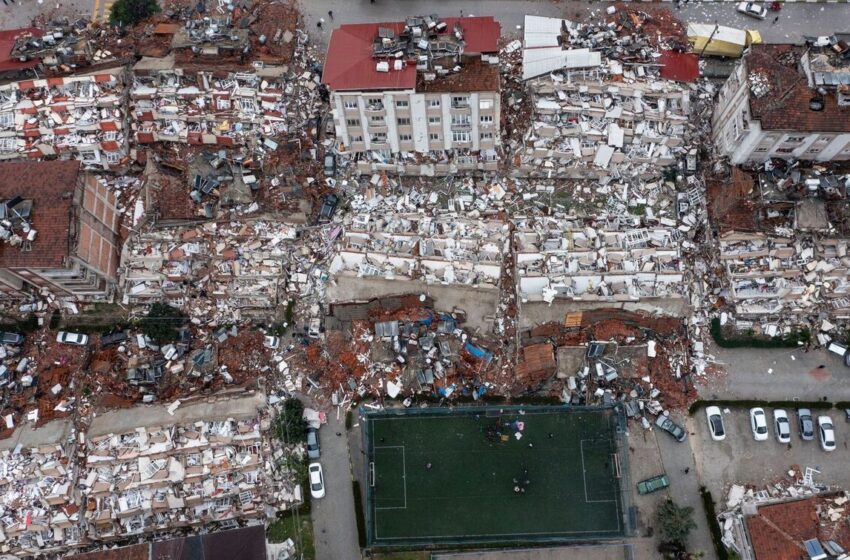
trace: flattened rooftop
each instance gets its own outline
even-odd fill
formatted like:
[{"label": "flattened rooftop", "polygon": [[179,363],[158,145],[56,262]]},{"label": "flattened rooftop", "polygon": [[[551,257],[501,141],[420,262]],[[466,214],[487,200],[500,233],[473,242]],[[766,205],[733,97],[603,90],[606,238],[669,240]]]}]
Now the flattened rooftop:
[{"label": "flattened rooftop", "polygon": [[[379,72],[375,66],[379,60],[373,56],[373,45],[381,29],[390,30],[397,38],[405,28],[405,22],[385,22],[383,23],[351,24],[343,25],[333,31],[329,44],[322,80],[331,90],[338,91],[412,89],[417,86],[417,73],[415,63],[408,63],[400,70],[391,69],[387,72]],[[450,34],[456,25],[461,28],[464,42],[463,53],[467,54],[482,53],[496,53],[498,49],[498,40],[500,36],[500,24],[491,16],[481,17],[447,18],[441,20]]]},{"label": "flattened rooftop", "polygon": [[800,59],[805,51],[804,47],[784,44],[768,45],[753,45],[746,59],[748,79],[752,79],[753,74],[762,76],[769,84],[769,89],[762,97],[750,94],[750,109],[753,118],[760,121],[763,130],[782,130],[812,132],[850,132],[850,107],[839,107],[834,89],[819,98],[823,100],[824,108],[820,111],[812,111],[809,106],[811,100],[818,95],[815,89],[809,87],[807,77],[800,67]]},{"label": "flattened rooftop", "polygon": [[0,243],[0,267],[8,268],[21,267],[59,267],[63,265],[63,259],[69,255],[69,236],[73,195],[81,165],[79,161],[62,161],[0,163],[0,200],[12,199],[19,196],[33,201],[31,225],[37,232],[37,238],[32,242],[30,252],[6,243]]}]

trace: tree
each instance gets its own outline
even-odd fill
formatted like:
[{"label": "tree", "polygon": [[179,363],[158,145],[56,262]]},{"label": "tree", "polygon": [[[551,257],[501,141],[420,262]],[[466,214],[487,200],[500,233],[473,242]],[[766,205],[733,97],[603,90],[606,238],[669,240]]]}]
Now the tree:
[{"label": "tree", "polygon": [[167,304],[161,303],[154,303],[145,317],[141,319],[140,326],[144,334],[153,340],[160,344],[175,341],[179,333],[179,328],[185,320],[184,315],[177,309]]},{"label": "tree", "polygon": [[694,511],[692,507],[681,507],[671,500],[668,499],[660,505],[656,512],[656,523],[659,527],[662,543],[668,543],[684,549],[688,534],[697,526],[692,518]]},{"label": "tree", "polygon": [[132,26],[139,22],[144,20],[159,12],[160,8],[156,0],[116,0],[112,6],[110,12],[110,23],[128,26]]},{"label": "tree", "polygon": [[279,439],[286,443],[293,444],[304,441],[306,437],[307,423],[303,416],[304,408],[303,404],[298,399],[290,398],[285,401],[282,409],[276,421],[276,433]]}]

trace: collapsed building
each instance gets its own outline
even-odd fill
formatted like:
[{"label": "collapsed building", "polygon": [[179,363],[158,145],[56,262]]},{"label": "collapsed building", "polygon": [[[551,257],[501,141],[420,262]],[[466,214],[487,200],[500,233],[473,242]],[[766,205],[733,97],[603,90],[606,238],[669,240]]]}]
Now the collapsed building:
[{"label": "collapsed building", "polygon": [[833,36],[821,42],[805,46],[785,45],[754,45],[722,87],[716,101],[713,119],[713,141],[718,154],[729,158],[730,164],[759,163],[775,158],[817,161],[845,161],[850,159],[850,47],[844,38]]},{"label": "collapsed building", "polygon": [[405,22],[343,25],[334,30],[329,43],[322,81],[330,90],[337,139],[336,148],[340,153],[353,155],[359,172],[389,171],[411,175],[445,175],[460,171],[496,171],[500,136],[500,112],[498,43],[501,26],[491,17],[442,18],[430,16],[408,18]]}]

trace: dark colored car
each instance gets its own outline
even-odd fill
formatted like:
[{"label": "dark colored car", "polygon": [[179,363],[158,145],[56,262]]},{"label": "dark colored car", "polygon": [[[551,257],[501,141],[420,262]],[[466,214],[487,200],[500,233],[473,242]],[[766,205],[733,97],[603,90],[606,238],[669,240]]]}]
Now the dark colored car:
[{"label": "dark colored car", "polygon": [[103,348],[120,344],[124,342],[128,339],[126,332],[120,331],[114,333],[106,334],[101,336],[101,348]]},{"label": "dark colored car", "polygon": [[322,206],[319,213],[318,219],[319,223],[325,223],[330,221],[336,210],[339,201],[339,197],[335,194],[332,193],[325,195]]},{"label": "dark colored car", "polygon": [[318,430],[314,428],[308,428],[306,433],[307,439],[307,454],[310,459],[318,459],[320,456],[320,446]]},{"label": "dark colored car", "polygon": [[658,427],[667,432],[679,442],[683,442],[685,440],[687,435],[685,431],[682,427],[675,423],[667,416],[659,415],[655,422]]},{"label": "dark colored car", "polygon": [[4,344],[15,345],[22,345],[25,339],[23,335],[17,333],[9,332],[0,332],[0,343]]},{"label": "dark colored car", "polygon": [[637,485],[638,493],[642,495],[648,494],[660,490],[669,486],[669,481],[666,475],[660,475],[641,481]]},{"label": "dark colored car", "polygon": [[801,438],[806,441],[810,441],[814,439],[814,423],[810,408],[802,408],[797,411],[797,412]]}]

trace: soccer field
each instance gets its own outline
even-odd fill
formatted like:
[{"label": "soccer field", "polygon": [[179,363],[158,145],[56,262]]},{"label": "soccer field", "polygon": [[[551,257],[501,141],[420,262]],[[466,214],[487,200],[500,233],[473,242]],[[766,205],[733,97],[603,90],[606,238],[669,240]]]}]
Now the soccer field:
[{"label": "soccer field", "polygon": [[370,545],[390,545],[439,542],[605,538],[625,535],[620,478],[624,467],[617,452],[618,411],[614,409],[573,409],[545,407],[472,407],[450,411],[435,409],[366,414],[366,444],[368,459],[367,514]]}]

